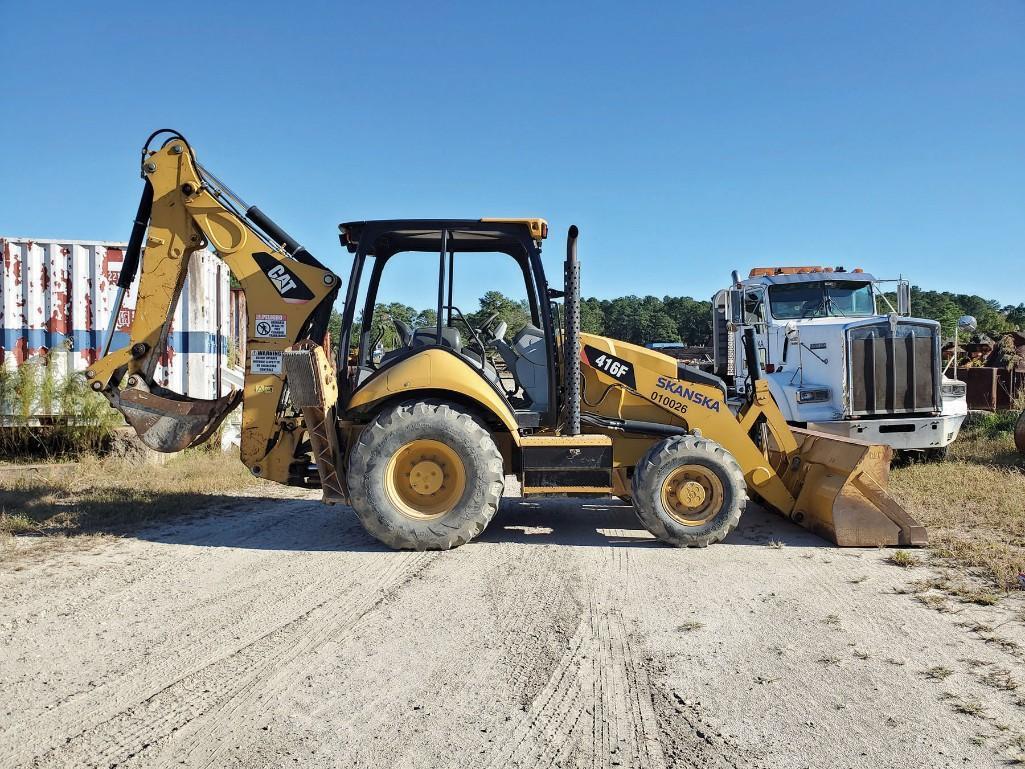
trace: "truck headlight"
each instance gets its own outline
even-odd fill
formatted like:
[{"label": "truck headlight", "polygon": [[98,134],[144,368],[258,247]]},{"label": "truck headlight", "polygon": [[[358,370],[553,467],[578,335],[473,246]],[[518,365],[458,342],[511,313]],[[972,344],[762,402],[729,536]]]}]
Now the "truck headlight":
[{"label": "truck headlight", "polygon": [[811,388],[809,389],[802,389],[798,391],[798,403],[804,404],[808,403],[825,402],[830,401],[830,388]]},{"label": "truck headlight", "polygon": [[942,383],[941,387],[941,392],[943,397],[954,398],[958,398],[965,397],[967,388],[965,383],[959,381],[955,382]]}]

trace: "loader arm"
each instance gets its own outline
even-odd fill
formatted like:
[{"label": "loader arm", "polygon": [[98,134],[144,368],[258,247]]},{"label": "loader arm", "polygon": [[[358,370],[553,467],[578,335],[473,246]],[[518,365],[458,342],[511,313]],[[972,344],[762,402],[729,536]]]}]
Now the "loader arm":
[{"label": "loader arm", "polygon": [[[754,379],[749,399],[734,414],[720,389],[709,379],[681,369],[673,358],[643,347],[582,332],[582,421],[603,430],[668,435],[695,432],[715,441],[733,456],[739,465],[749,490],[776,511],[842,546],[917,545],[926,543],[926,532],[887,492],[891,450],[887,447],[789,427],[763,380]],[[620,440],[621,454],[615,462],[628,467],[639,461],[640,451],[628,455],[629,442]]]},{"label": "loader arm", "polygon": [[[286,377],[282,366],[284,351],[299,342],[323,343],[330,311],[341,281],[257,209],[248,206],[197,163],[193,150],[180,134],[169,132],[170,136],[158,149],[143,147],[142,176],[146,185],[119,285],[118,306],[139,270],[136,306],[127,346],[110,352],[108,339],[104,354],[86,373],[92,389],[102,393],[126,418],[147,445],[158,451],[174,452],[207,439],[227,413],[242,401],[241,459],[255,475],[285,483],[304,432],[301,415],[284,399]],[[225,262],[245,293],[247,349],[243,390],[215,400],[197,400],[167,390],[154,380],[156,365],[165,351],[172,315],[178,301],[193,252],[209,247]]]}]

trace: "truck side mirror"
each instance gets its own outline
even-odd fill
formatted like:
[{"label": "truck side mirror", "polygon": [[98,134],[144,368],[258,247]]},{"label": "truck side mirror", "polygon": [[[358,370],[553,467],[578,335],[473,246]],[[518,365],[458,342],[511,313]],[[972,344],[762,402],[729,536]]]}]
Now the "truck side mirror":
[{"label": "truck side mirror", "polygon": [[744,313],[744,303],[745,299],[743,290],[735,289],[728,290],[728,314],[729,322],[735,326],[740,326],[744,325],[745,316]]},{"label": "truck side mirror", "polygon": [[911,310],[911,295],[910,284],[906,281],[898,281],[897,292],[897,311],[899,316],[910,316]]}]

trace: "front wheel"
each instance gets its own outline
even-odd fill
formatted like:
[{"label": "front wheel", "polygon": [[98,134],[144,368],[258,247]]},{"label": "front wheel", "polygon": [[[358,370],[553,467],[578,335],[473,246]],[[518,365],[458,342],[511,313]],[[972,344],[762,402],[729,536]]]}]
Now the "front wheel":
[{"label": "front wheel", "polygon": [[402,404],[385,410],[363,430],[351,454],[347,476],[352,507],[368,532],[385,544],[396,549],[423,550],[449,549],[463,544],[482,532],[497,510],[504,488],[502,457],[489,433],[472,415],[454,404],[417,402]]},{"label": "front wheel", "polygon": [[741,468],[729,452],[713,441],[690,435],[666,438],[653,445],[637,465],[632,482],[632,494],[635,513],[644,527],[660,540],[681,547],[703,547],[722,540],[737,526],[747,502],[746,486]]}]

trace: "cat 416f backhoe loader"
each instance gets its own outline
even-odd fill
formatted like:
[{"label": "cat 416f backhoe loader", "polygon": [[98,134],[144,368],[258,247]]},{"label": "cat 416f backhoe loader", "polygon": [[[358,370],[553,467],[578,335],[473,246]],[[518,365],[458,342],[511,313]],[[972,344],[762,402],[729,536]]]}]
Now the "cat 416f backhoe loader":
[{"label": "cat 416f backhoe loader", "polygon": [[[158,131],[142,150],[144,193],[119,284],[122,293],[142,270],[128,347],[106,353],[87,373],[91,385],[119,409],[149,447],[173,452],[207,439],[230,410],[242,401],[241,460],[254,475],[281,483],[322,488],[325,502],[348,502],[369,532],[394,548],[437,549],[461,545],[481,532],[497,510],[507,475],[519,477],[523,495],[617,496],[631,500],[641,523],[659,539],[679,546],[702,546],[721,540],[737,525],[749,496],[842,546],[913,545],[925,543],[925,531],[887,494],[890,449],[788,427],[754,366],[746,401],[729,403],[721,381],[653,350],[580,331],[577,229],[570,227],[563,291],[550,289],[540,259],[548,224],[540,219],[424,220],[361,221],[341,225],[341,242],[353,255],[336,360],[325,347],[328,319],[342,281],[258,209],[248,206],[197,162],[191,145],[173,131],[156,150],[150,147]],[[245,292],[248,315],[244,389],[218,400],[201,402],[167,391],[153,379],[191,253],[209,246],[225,261]],[[487,253],[511,260],[522,277],[530,321],[511,338],[496,317],[474,324],[452,301],[457,268]],[[410,252],[417,261],[397,260],[402,281],[437,281],[436,319],[417,329],[395,320],[396,348],[383,353],[373,318],[383,275],[396,255]]]}]

